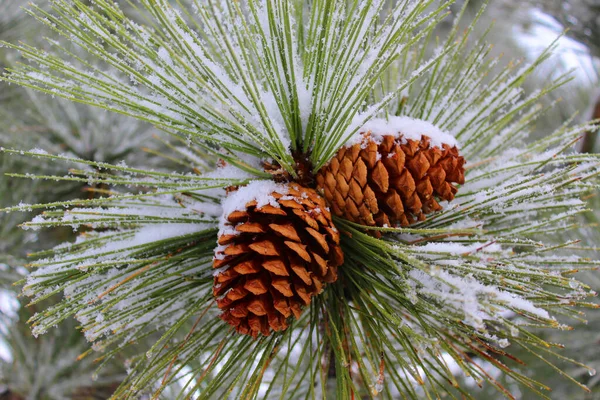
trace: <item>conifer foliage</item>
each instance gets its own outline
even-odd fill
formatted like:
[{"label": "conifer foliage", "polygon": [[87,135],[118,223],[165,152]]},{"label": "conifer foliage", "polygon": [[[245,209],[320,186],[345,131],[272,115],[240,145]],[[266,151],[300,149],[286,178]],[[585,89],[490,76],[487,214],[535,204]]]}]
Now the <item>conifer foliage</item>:
[{"label": "conifer foliage", "polygon": [[[591,126],[561,126],[536,143],[526,141],[536,121],[548,110],[539,104],[544,95],[569,79],[565,76],[528,96],[519,87],[551,53],[546,51],[533,65],[502,64],[489,57],[490,47],[482,37],[472,41],[455,28],[429,57],[431,34],[452,2],[395,0],[311,0],[189,1],[143,0],[124,11],[112,1],[53,0],[49,9],[31,6],[30,14],[57,34],[44,49],[24,44],[4,43],[27,61],[6,70],[3,80],[154,124],[181,143],[182,160],[207,159],[203,173],[192,164],[179,171],[30,150],[3,149],[7,157],[30,157],[65,164],[65,174],[23,177],[106,186],[104,196],[36,204],[19,204],[4,210],[42,212],[22,226],[27,230],[68,225],[79,234],[76,240],[32,255],[32,273],[21,284],[34,305],[60,292],[65,298],[31,319],[34,334],[41,334],[74,315],[103,363],[126,353],[129,374],[113,397],[134,398],[145,392],[156,397],[177,385],[179,398],[435,398],[444,395],[471,397],[454,376],[463,374],[513,397],[489,372],[494,368],[543,398],[550,388],[529,378],[511,350],[519,348],[551,363],[559,345],[542,340],[532,329],[568,329],[563,318],[580,318],[581,308],[597,306],[589,299],[596,294],[572,277],[575,270],[595,268],[600,262],[577,256],[574,243],[552,242],[551,232],[574,229],[573,218],[587,209],[584,199],[597,188],[600,158],[593,154],[575,154],[570,150]],[[338,174],[349,174],[376,193],[368,210],[377,222],[379,203],[387,218],[375,224],[365,218],[350,218],[336,201]],[[372,168],[367,175],[331,166],[355,149]],[[416,181],[410,195],[402,192],[405,183],[385,188],[383,182],[399,181],[404,171]],[[154,344],[138,355],[131,346],[151,339]],[[406,170],[397,163],[405,155]]]}]

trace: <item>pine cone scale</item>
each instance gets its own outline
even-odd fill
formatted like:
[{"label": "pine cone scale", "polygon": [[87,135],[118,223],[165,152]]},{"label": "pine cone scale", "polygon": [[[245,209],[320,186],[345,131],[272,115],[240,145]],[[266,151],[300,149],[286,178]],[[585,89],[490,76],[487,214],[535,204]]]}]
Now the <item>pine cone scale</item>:
[{"label": "pine cone scale", "polygon": [[298,263],[292,263],[291,268],[296,276],[300,278],[306,285],[310,285],[314,282],[313,281],[311,277],[311,273],[306,270],[303,266]]},{"label": "pine cone scale", "polygon": [[267,292],[269,287],[268,284],[269,279],[264,275],[258,276],[252,279],[246,279],[246,282],[243,287],[250,292],[255,295],[259,295],[263,294]]},{"label": "pine cone scale", "polygon": [[290,276],[285,264],[281,259],[277,258],[273,258],[265,261],[262,265],[268,271],[277,276]]},{"label": "pine cone scale", "polygon": [[[236,227],[236,231],[240,232],[251,233],[264,233],[266,232],[262,225],[255,223],[244,223]],[[235,238],[235,235],[229,235],[232,236]]]}]

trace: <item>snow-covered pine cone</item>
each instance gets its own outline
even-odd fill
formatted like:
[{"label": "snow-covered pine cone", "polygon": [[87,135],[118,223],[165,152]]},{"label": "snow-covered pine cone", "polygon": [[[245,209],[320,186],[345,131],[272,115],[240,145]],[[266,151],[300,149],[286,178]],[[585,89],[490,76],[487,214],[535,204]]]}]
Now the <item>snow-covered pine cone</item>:
[{"label": "snow-covered pine cone", "polygon": [[224,204],[224,211],[219,241],[213,264],[216,270],[213,290],[223,320],[235,327],[238,332],[256,337],[259,333],[268,336],[272,331],[282,331],[288,327],[288,317],[300,318],[302,308],[311,304],[311,297],[319,294],[327,283],[335,282],[337,278],[337,269],[343,262],[339,233],[333,224],[331,215],[323,198],[314,191],[294,183],[282,184],[259,180],[230,193]]},{"label": "snow-covered pine cone", "polygon": [[[408,139],[401,134],[395,135],[384,135],[374,138],[369,131],[362,135],[360,142],[341,148],[335,157],[319,171],[316,178],[319,190],[323,193],[335,215],[366,226],[407,226],[417,221],[426,220],[425,215],[442,209],[437,199],[452,201],[458,189],[453,183],[464,184],[464,158],[460,156],[457,146],[442,143],[441,147],[433,146],[429,137],[421,134],[420,140]],[[380,236],[379,232],[373,231],[373,235]]]}]

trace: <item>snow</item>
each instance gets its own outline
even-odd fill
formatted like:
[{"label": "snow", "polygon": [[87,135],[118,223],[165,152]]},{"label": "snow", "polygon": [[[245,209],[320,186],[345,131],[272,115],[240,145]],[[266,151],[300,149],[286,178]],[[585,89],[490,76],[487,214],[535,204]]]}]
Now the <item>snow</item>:
[{"label": "snow", "polygon": [[29,153],[37,155],[47,155],[48,153],[47,151],[39,148],[33,148],[28,151]]},{"label": "snow", "polygon": [[432,242],[419,247],[419,250],[427,252],[434,252],[447,253],[453,255],[471,254],[471,253],[479,251],[489,253],[502,251],[502,246],[495,243],[490,244],[476,243],[467,246],[458,243],[448,242]]},{"label": "snow", "polygon": [[219,224],[219,234],[235,234],[236,232],[229,224],[227,220],[228,216],[235,211],[242,211],[246,209],[246,204],[253,201],[257,201],[257,207],[261,207],[267,204],[280,209],[279,203],[271,194],[275,192],[285,195],[288,193],[288,186],[269,180],[257,180],[251,182],[247,185],[240,188],[234,192],[230,193],[227,198],[223,201],[222,208],[223,212]]},{"label": "snow", "polygon": [[549,313],[542,308],[535,306],[532,302],[521,296],[507,292],[496,287],[483,284],[472,276],[456,276],[447,271],[439,269],[433,274],[415,269],[409,272],[411,286],[422,296],[434,298],[441,302],[443,309],[449,310],[453,314],[457,312],[462,314],[464,323],[478,330],[484,331],[486,327],[485,320],[495,320],[504,311],[514,309],[519,310],[543,319],[550,319]]},{"label": "snow", "polygon": [[415,140],[420,141],[423,135],[428,136],[431,141],[430,146],[441,148],[445,144],[454,147],[459,147],[458,141],[449,133],[444,131],[430,122],[405,116],[398,117],[393,116],[388,119],[373,119],[364,124],[362,128],[345,143],[347,147],[363,142],[363,134],[369,132],[374,140],[380,142],[384,136],[392,135],[406,143],[406,140]]},{"label": "snow", "polygon": [[[593,61],[593,57],[588,56],[589,49],[583,44],[566,35],[560,36],[567,27],[563,26],[552,16],[544,12],[539,8],[528,8],[526,17],[536,23],[528,24],[523,28],[513,28],[517,34],[519,41],[527,51],[527,56],[531,59],[538,57],[540,53],[546,49],[556,40],[557,49],[556,54],[560,59],[560,63],[554,63],[552,70],[548,69],[546,71],[551,75],[556,76],[568,70],[572,70],[575,78],[587,84],[596,69]],[[586,7],[594,7],[595,3],[592,0],[589,5],[583,6],[584,1],[579,6],[583,9]]]},{"label": "snow", "polygon": [[256,180],[230,194],[223,203],[223,215],[226,216],[230,215],[233,211],[241,211],[246,209],[246,204],[253,201],[257,201],[257,207],[261,207],[268,204],[279,209],[279,204],[275,198],[270,195],[275,192],[285,195],[287,194],[289,189],[287,185],[274,182],[270,180]]},{"label": "snow", "polygon": [[[4,289],[0,289],[0,362],[8,362],[12,360],[12,355],[10,350],[10,346],[7,345],[2,336],[7,333],[6,329],[14,319],[18,318],[19,303],[16,297],[15,293]],[[0,270],[3,270],[7,266],[4,264],[0,264]]]},{"label": "snow", "polygon": [[218,179],[238,180],[242,181],[255,177],[251,174],[230,164],[226,164],[217,168],[216,169],[205,174],[202,175],[207,178]]}]

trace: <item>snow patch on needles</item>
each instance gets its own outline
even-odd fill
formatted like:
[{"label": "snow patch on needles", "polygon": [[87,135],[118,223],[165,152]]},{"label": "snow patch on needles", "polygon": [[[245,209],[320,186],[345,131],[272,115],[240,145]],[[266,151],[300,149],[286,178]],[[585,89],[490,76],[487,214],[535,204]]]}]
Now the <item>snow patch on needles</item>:
[{"label": "snow patch on needles", "polygon": [[458,243],[448,242],[431,242],[419,247],[419,249],[425,252],[442,253],[448,253],[452,255],[457,255],[470,254],[478,252],[492,253],[503,251],[502,246],[496,243],[491,243],[487,244],[481,243],[475,243],[467,246]]},{"label": "snow patch on needles", "polygon": [[372,138],[376,141],[380,142],[384,136],[394,135],[396,138],[400,138],[405,143],[408,139],[420,141],[423,135],[429,137],[431,141],[430,146],[442,148],[444,144],[454,147],[459,147],[458,142],[452,135],[442,130],[428,121],[403,116],[401,117],[393,116],[387,119],[373,119],[364,124],[362,128],[347,141],[345,146],[349,147],[355,144],[363,142],[363,133],[370,133]]},{"label": "snow patch on needles", "polygon": [[521,296],[507,292],[493,286],[484,285],[472,276],[459,277],[451,274],[441,269],[427,273],[416,269],[409,272],[411,286],[421,297],[434,299],[439,306],[453,314],[462,315],[464,323],[479,330],[486,330],[485,320],[497,320],[503,312],[517,310],[547,320],[551,318],[547,311],[536,306],[530,301]]},{"label": "snow patch on needles", "polygon": [[48,153],[47,151],[39,148],[34,148],[30,150],[29,149],[29,153],[31,153],[33,155],[47,155]]},{"label": "snow patch on needles", "polygon": [[[70,248],[63,247],[56,252],[54,257],[38,261],[39,268],[28,277],[24,293],[37,298],[49,294],[54,288],[42,291],[34,289],[45,282],[49,275],[67,273],[79,275],[81,277],[63,286],[64,295],[84,306],[76,316],[82,324],[93,326],[86,330],[86,338],[91,341],[119,332],[125,332],[151,323],[155,326],[170,326],[182,315],[191,303],[199,301],[205,295],[204,290],[197,289],[186,279],[201,276],[207,267],[192,255],[178,262],[172,262],[169,258],[183,251],[194,252],[194,247],[178,246],[170,256],[155,256],[153,250],[158,242],[167,247],[169,242],[184,240],[188,242],[194,239],[181,239],[194,234],[202,235],[204,230],[213,228],[217,223],[204,223],[200,220],[193,223],[153,223],[149,219],[147,224],[135,229],[103,232],[81,236]],[[33,334],[43,334],[50,325],[44,325],[34,327]],[[165,302],[156,302],[159,293],[172,299]],[[99,308],[106,315],[102,321],[97,320]],[[177,293],[185,288],[189,289],[184,299]],[[128,315],[123,319],[115,316]],[[141,284],[145,288],[139,291]]]},{"label": "snow patch on needles", "polygon": [[203,175],[203,176],[207,178],[218,179],[233,179],[242,181],[248,179],[255,177],[255,176],[237,167],[230,164],[226,165],[218,168]]}]

